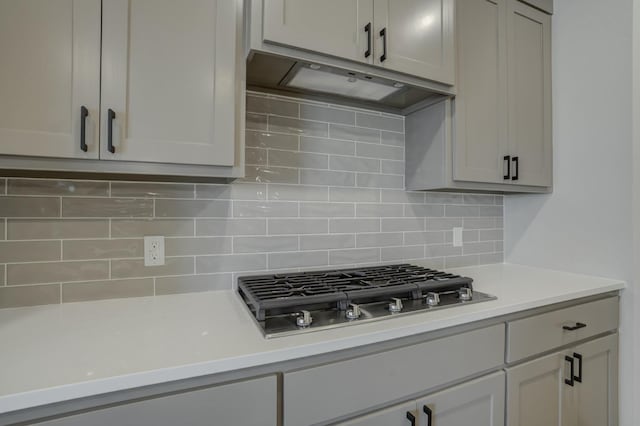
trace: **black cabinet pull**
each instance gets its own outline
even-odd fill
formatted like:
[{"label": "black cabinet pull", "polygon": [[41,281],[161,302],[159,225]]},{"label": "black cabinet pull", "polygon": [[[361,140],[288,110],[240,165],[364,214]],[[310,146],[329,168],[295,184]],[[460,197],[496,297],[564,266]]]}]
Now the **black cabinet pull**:
[{"label": "black cabinet pull", "polygon": [[432,426],[432,410],[426,405],[423,406],[423,411],[427,416],[427,421],[426,426]]},{"label": "black cabinet pull", "polygon": [[514,164],[514,175],[511,179],[515,181],[519,179],[519,158],[518,156],[514,156],[512,159],[512,160]]},{"label": "black cabinet pull", "polygon": [[387,56],[387,45],[386,28],[383,28],[380,32],[380,36],[382,37],[383,45],[383,53],[380,58],[380,61],[383,62],[386,60]]},{"label": "black cabinet pull", "polygon": [[113,145],[113,119],[114,121],[116,117],[116,113],[111,109],[108,109],[108,125],[107,123],[108,130],[107,128],[108,134],[108,143],[107,148],[110,153],[114,154],[115,152],[115,148]]},{"label": "black cabinet pull", "polygon": [[573,356],[577,361],[578,359],[578,368],[577,366],[578,371],[578,375],[573,377],[574,380],[579,383],[582,383],[583,369],[582,367],[583,363],[583,357],[581,354],[575,353],[574,352]]},{"label": "black cabinet pull", "polygon": [[364,54],[365,58],[368,58],[371,54],[372,35],[371,32],[371,24],[369,21],[369,23],[365,25],[364,30],[367,34],[367,49]]},{"label": "black cabinet pull", "polygon": [[566,326],[568,325],[563,326],[563,330],[570,331],[574,331],[583,328],[587,327],[586,323],[576,322],[575,326]]},{"label": "black cabinet pull", "polygon": [[569,362],[570,366],[570,379],[565,379],[565,384],[566,384],[573,387],[574,385],[574,358],[569,356],[565,356],[565,361]]},{"label": "black cabinet pull", "polygon": [[[503,170],[504,176],[503,174],[503,179],[507,180],[511,179],[511,158],[509,155],[505,156],[504,155],[503,162],[504,160],[503,166]],[[506,164],[506,172],[504,172],[504,164]]]},{"label": "black cabinet pull", "polygon": [[412,413],[408,411],[406,414],[406,417],[409,421],[411,425],[412,426],[416,426],[416,418]]},{"label": "black cabinet pull", "polygon": [[88,109],[84,106],[81,106],[81,111],[80,134],[80,148],[83,152],[87,152],[88,151],[88,147],[86,143],[86,118],[88,117],[89,113]]}]

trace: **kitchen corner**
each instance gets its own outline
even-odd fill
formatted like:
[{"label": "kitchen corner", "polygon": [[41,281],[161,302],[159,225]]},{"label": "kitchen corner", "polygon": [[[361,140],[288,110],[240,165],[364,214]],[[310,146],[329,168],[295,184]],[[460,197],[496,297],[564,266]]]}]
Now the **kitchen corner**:
[{"label": "kitchen corner", "polygon": [[640,0],[607,3],[594,0],[245,0],[215,1],[1,0],[0,9],[0,297],[0,426],[634,426],[640,371],[636,366],[640,268],[633,263],[640,245],[639,166],[634,119],[638,114]]}]

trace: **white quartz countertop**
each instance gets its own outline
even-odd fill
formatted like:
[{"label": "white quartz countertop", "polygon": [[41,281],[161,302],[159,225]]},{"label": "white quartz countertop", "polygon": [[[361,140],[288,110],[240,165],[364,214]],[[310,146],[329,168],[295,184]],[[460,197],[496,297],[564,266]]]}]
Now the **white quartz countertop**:
[{"label": "white quartz countertop", "polygon": [[497,296],[497,300],[328,330],[266,340],[236,293],[228,291],[101,301],[0,310],[0,413],[115,391],[262,365],[340,350],[431,331],[579,298],[622,289],[625,283],[620,281],[507,264],[450,269],[450,271],[474,278],[474,289]]}]

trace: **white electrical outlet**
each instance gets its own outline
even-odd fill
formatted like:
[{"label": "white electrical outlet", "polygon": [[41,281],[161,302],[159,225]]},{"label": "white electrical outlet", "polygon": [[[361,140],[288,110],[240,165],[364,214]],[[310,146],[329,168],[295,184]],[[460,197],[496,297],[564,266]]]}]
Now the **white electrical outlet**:
[{"label": "white electrical outlet", "polygon": [[144,262],[145,266],[159,266],[165,264],[165,257],[164,236],[144,236]]},{"label": "white electrical outlet", "polygon": [[461,247],[463,244],[463,228],[461,227],[454,227],[453,230],[453,246],[456,247]]}]

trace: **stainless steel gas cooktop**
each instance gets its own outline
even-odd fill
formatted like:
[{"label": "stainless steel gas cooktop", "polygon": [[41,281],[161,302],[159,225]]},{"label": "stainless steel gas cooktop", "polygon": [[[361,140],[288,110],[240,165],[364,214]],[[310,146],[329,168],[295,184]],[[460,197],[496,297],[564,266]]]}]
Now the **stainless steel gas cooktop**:
[{"label": "stainless steel gas cooktop", "polygon": [[355,324],[402,315],[491,300],[496,297],[473,290],[471,278],[461,276],[408,264],[397,264],[384,266],[348,269],[303,272],[297,273],[239,277],[238,291],[263,331],[264,335],[268,338]]}]

